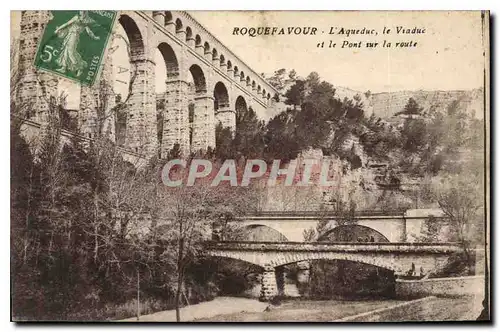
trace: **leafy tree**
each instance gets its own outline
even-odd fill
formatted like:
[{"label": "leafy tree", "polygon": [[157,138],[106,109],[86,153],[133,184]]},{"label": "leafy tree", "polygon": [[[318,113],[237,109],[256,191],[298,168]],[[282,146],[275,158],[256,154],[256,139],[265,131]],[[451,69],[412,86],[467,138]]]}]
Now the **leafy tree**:
[{"label": "leafy tree", "polygon": [[233,133],[230,127],[223,127],[221,123],[218,123],[216,127],[216,154],[217,158],[224,160],[232,158],[235,154],[233,147]]},{"label": "leafy tree", "polygon": [[403,144],[402,148],[408,153],[416,153],[420,152],[427,146],[428,140],[427,126],[426,122],[422,119],[405,119],[404,125],[402,130]]},{"label": "leafy tree", "polygon": [[284,68],[282,68],[274,72],[273,76],[267,79],[268,82],[275,88],[280,91],[281,90],[283,89],[284,85],[285,77],[286,73],[286,69]]},{"label": "leafy tree", "polygon": [[293,85],[288,89],[284,95],[286,99],[285,100],[285,104],[297,106],[301,106],[302,104],[305,100],[306,90],[305,81],[301,80],[297,80],[294,85]]},{"label": "leafy tree", "polygon": [[265,127],[264,126],[264,122],[260,120],[254,110],[251,108],[245,112],[237,112],[236,119],[236,130],[232,144],[235,153],[234,157],[237,158],[243,156],[250,159],[257,158],[263,154],[264,144],[263,140]]},{"label": "leafy tree", "polygon": [[280,159],[285,162],[295,158],[300,151],[302,143],[294,138],[295,131],[294,116],[297,112],[291,110],[289,111],[282,112],[271,119],[266,126],[266,130],[264,139],[265,145],[265,158],[269,161],[276,159]]}]

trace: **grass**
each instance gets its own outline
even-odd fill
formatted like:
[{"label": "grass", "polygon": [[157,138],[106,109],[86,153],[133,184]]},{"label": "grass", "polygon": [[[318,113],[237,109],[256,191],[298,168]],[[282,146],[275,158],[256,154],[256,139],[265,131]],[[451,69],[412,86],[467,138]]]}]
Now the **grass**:
[{"label": "grass", "polygon": [[452,321],[475,320],[483,307],[477,307],[482,303],[471,296],[464,296],[459,298],[455,297],[447,297],[437,298],[419,303],[410,306],[398,308],[355,321],[372,322],[392,322],[415,321]]}]

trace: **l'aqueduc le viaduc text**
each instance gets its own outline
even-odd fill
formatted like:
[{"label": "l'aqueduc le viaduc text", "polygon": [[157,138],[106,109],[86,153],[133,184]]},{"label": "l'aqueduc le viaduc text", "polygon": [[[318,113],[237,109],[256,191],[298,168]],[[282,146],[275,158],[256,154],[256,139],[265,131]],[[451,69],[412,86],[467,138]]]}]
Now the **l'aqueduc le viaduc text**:
[{"label": "l'aqueduc le viaduc text", "polygon": [[[233,27],[233,35],[252,37],[266,36],[294,35],[298,36],[308,35],[312,36],[328,34],[329,35],[335,35],[348,38],[356,36],[362,37],[367,36],[378,36],[379,32],[383,35],[390,35],[403,37],[408,36],[422,35],[426,33],[425,27],[408,27],[402,26],[388,27],[384,27],[380,30],[366,27],[357,28],[341,27],[332,26],[325,30],[313,26],[303,27],[298,26],[282,27]],[[414,40],[374,41],[366,41],[345,39],[341,41],[336,41],[332,40],[319,42],[317,45],[318,48],[374,48],[379,47],[412,48],[417,46],[418,42]]]}]

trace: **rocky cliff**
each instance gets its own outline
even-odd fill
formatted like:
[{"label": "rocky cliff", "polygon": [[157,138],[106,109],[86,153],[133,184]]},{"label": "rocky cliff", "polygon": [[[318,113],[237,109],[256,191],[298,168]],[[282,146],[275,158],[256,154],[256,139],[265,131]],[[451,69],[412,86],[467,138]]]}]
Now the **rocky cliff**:
[{"label": "rocky cliff", "polygon": [[473,114],[477,118],[483,118],[483,88],[478,89],[461,91],[425,91],[421,90],[415,91],[408,91],[375,93],[370,96],[369,100],[372,111],[377,116],[387,119],[403,109],[409,98],[414,98],[420,106],[424,108],[424,111],[428,110],[432,105],[440,109],[445,109],[453,100],[459,100],[461,106]]},{"label": "rocky cliff", "polygon": [[482,88],[470,90],[436,91],[423,91],[425,90],[411,91],[385,92],[369,94],[344,87],[339,86],[335,86],[337,96],[341,99],[346,97],[352,99],[355,95],[359,95],[365,107],[365,114],[370,115],[373,113],[378,117],[389,120],[398,112],[403,109],[409,98],[414,98],[421,107],[426,111],[433,105],[439,109],[445,109],[453,100],[459,100],[461,106],[473,114],[476,118],[481,119],[484,117],[483,106],[484,97]]}]

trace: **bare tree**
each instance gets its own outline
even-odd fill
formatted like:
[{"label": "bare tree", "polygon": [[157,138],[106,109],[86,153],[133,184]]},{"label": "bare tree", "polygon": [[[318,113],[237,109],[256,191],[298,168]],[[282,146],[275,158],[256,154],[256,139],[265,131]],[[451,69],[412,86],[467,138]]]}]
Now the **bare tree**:
[{"label": "bare tree", "polygon": [[484,244],[484,208],[483,193],[484,187],[482,183],[482,179],[471,174],[466,175],[461,174],[457,175],[449,175],[441,179],[434,187],[432,193],[446,217],[445,224],[449,225],[455,234],[457,239],[462,246],[465,260],[469,267],[473,262],[471,249],[478,244]]},{"label": "bare tree", "polygon": [[222,183],[218,186],[211,186],[211,177],[199,179],[191,186],[185,185],[188,171],[178,170],[175,176],[183,180],[183,185],[176,187],[161,187],[158,192],[158,198],[161,203],[157,213],[163,225],[162,237],[165,243],[169,243],[173,245],[172,249],[166,248],[164,250],[172,250],[176,262],[175,274],[176,278],[175,293],[175,300],[177,321],[181,320],[180,314],[181,298],[185,284],[186,268],[202,255],[203,242],[210,239],[210,233],[213,222],[220,222],[224,228],[224,237],[233,238],[239,228],[231,227],[227,224],[234,220],[235,216],[243,214],[254,206],[252,188],[232,187],[226,183]]}]

